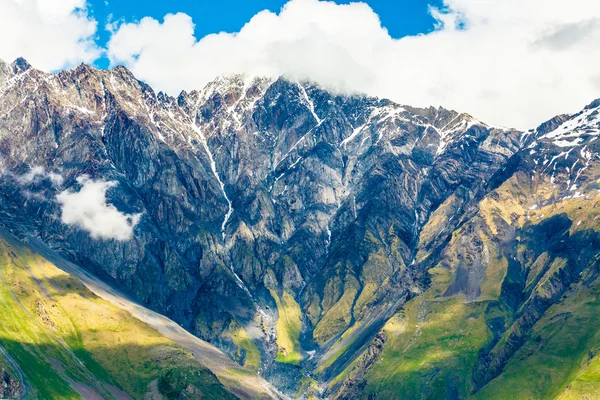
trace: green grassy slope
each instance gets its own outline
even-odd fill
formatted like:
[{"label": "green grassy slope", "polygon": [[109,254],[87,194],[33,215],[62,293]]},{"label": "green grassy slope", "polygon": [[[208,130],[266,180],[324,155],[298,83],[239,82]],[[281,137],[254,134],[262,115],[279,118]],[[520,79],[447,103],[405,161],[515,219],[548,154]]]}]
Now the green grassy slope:
[{"label": "green grassy slope", "polygon": [[295,365],[299,365],[303,357],[300,351],[299,339],[301,327],[301,311],[293,296],[284,290],[281,299],[273,289],[271,293],[276,302],[279,315],[276,326],[278,351],[276,361],[282,363]]},{"label": "green grassy slope", "polygon": [[556,398],[563,392],[562,398],[575,398],[580,399],[587,394],[600,394],[600,375],[595,357],[600,347],[600,282],[595,282],[591,287],[577,286],[568,294],[564,302],[551,308],[548,312],[536,325],[523,346],[510,361],[501,375],[483,388],[474,398],[480,399],[535,398]]},{"label": "green grassy slope", "polygon": [[[458,398],[495,399],[570,399],[597,398],[600,394],[600,280],[598,236],[600,229],[600,196],[596,192],[586,198],[566,199],[540,209],[530,210],[532,194],[517,176],[511,179],[481,202],[477,213],[454,233],[440,260],[430,271],[432,284],[423,294],[412,299],[385,325],[380,334],[383,344],[378,347],[371,346],[362,356],[330,383],[330,390],[344,398],[370,398],[387,399],[410,398],[435,399]],[[430,225],[424,229],[425,234],[435,235],[443,227],[444,219],[434,216]],[[428,255],[424,246],[417,258],[423,261]]]},{"label": "green grassy slope", "polygon": [[228,393],[214,375],[195,360],[192,355],[128,313],[94,295],[79,281],[57,268],[46,260],[11,241],[0,240],[0,313],[2,320],[0,327],[0,345],[18,365],[30,390],[30,397],[43,399],[58,398],[65,399],[88,398],[129,398],[140,399],[147,395],[157,399],[192,398],[221,399],[234,397]]}]

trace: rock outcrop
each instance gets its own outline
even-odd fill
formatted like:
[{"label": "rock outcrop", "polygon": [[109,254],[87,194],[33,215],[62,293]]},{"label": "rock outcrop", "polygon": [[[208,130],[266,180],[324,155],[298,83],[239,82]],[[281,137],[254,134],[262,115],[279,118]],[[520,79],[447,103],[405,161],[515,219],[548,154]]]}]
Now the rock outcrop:
[{"label": "rock outcrop", "polygon": [[11,375],[8,371],[3,368],[0,368],[0,398],[5,399],[16,399],[20,398],[24,394],[24,390],[22,384]]}]

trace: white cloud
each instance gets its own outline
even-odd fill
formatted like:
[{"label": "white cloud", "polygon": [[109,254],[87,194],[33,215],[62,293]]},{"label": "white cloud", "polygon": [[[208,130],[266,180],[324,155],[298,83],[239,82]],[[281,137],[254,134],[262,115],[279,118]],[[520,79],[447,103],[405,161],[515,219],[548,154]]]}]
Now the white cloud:
[{"label": "white cloud", "polygon": [[391,37],[371,8],[362,2],[343,5],[315,0],[290,0],[278,14],[267,11],[259,12],[239,32],[208,35],[198,41],[193,35],[194,25],[190,17],[182,13],[166,15],[162,23],[149,17],[135,23],[121,24],[108,43],[108,54],[113,63],[124,63],[139,77],[160,90],[175,94],[182,89],[198,89],[218,75],[240,72],[251,74],[277,76],[283,74],[301,79],[310,79],[328,87],[346,91],[354,90],[389,98],[401,103],[420,106],[441,105],[470,113],[490,123],[525,128],[529,128],[557,114],[576,110],[600,94],[600,45],[600,3],[596,0],[571,0],[566,7],[563,0],[446,0],[444,9],[430,9],[439,27],[432,33],[397,40]]},{"label": "white cloud", "polygon": [[83,187],[77,192],[66,190],[58,194],[56,198],[62,207],[61,222],[70,225],[75,225],[89,232],[93,238],[106,239],[115,239],[121,241],[126,241],[132,238],[134,228],[140,220],[142,214],[122,214],[113,204],[107,204],[106,193],[108,189],[117,185],[116,181],[91,180],[86,174],[77,178],[77,182]]},{"label": "white cloud", "polygon": [[19,184],[25,185],[28,184],[46,179],[50,180],[54,186],[61,186],[63,182],[63,177],[59,174],[52,172],[46,172],[44,167],[38,166],[33,166],[29,172],[23,175],[15,176],[15,178]]},{"label": "white cloud", "polygon": [[94,41],[97,24],[95,20],[87,15],[85,0],[0,0],[0,59],[9,62],[21,56],[25,57],[32,65],[43,70],[50,71],[72,66],[82,62],[91,62],[98,58],[101,52]]},{"label": "white cloud", "polygon": [[43,166],[32,166],[29,171],[23,175],[19,175],[11,171],[4,166],[3,160],[0,160],[0,177],[8,176],[15,180],[20,185],[28,185],[32,183],[37,183],[47,179],[51,182],[53,186],[58,187],[62,186],[64,180],[62,175],[51,171],[47,172]]}]

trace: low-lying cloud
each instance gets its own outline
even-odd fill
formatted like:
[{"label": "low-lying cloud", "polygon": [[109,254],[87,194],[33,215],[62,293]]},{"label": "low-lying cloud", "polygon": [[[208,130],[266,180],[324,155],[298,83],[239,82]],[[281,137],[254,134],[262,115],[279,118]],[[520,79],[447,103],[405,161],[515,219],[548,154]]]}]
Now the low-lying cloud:
[{"label": "low-lying cloud", "polygon": [[64,224],[76,226],[88,232],[94,239],[113,239],[121,241],[126,241],[132,239],[134,229],[143,214],[125,214],[121,212],[113,205],[107,203],[106,195],[107,190],[117,185],[117,181],[92,180],[88,175],[78,177],[77,182],[82,186],[79,191],[66,190],[58,194],[56,198],[61,207],[61,220]]},{"label": "low-lying cloud", "polygon": [[62,185],[63,181],[62,175],[52,172],[47,172],[44,167],[40,166],[35,166],[31,168],[29,172],[23,175],[13,175],[15,179],[18,183],[22,185],[26,185],[48,179],[53,185],[57,187]]},{"label": "low-lying cloud", "polygon": [[12,171],[4,166],[3,160],[0,159],[0,177],[9,177],[21,186],[26,186],[39,183],[43,181],[48,180],[54,187],[58,187],[62,186],[64,179],[61,174],[46,170],[43,166],[33,166],[26,174],[19,174]]}]

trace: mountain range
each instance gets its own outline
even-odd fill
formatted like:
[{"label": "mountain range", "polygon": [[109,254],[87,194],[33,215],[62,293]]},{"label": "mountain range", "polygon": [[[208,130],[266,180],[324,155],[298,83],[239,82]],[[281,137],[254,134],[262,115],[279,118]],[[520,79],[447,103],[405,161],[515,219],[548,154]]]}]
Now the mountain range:
[{"label": "mountain range", "polygon": [[[359,94],[339,94],[309,82],[234,75],[216,79],[204,88],[174,97],[154,90],[122,66],[102,71],[84,64],[55,74],[41,72],[20,58],[10,64],[0,61],[0,214],[4,306],[14,314],[0,331],[0,397],[69,398],[314,398],[351,399],[580,398],[600,392],[600,279],[599,164],[600,99],[574,115],[560,115],[527,132],[488,125],[467,114],[441,108],[417,108]],[[35,375],[43,367],[52,371],[52,378]]]}]

